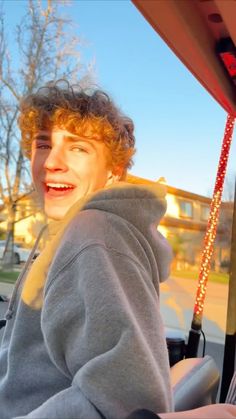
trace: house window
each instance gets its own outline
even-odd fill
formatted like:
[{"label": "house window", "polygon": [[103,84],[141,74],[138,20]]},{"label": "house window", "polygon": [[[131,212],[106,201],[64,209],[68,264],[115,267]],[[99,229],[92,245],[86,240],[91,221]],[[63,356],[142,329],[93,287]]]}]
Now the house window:
[{"label": "house window", "polygon": [[181,200],[180,203],[180,217],[187,218],[193,218],[193,206],[192,202],[186,201]]},{"label": "house window", "polygon": [[201,220],[206,221],[208,220],[210,211],[210,207],[206,205],[201,205]]}]

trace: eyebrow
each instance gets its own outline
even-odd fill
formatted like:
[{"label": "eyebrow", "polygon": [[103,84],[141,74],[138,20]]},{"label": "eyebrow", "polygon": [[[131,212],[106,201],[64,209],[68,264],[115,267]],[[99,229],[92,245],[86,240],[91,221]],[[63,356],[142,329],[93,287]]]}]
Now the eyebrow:
[{"label": "eyebrow", "polygon": [[[96,148],[91,140],[83,138],[78,136],[70,135],[65,135],[64,138],[68,143],[81,142],[87,143],[90,146],[95,150],[96,150]],[[45,133],[37,134],[33,137],[33,141],[41,140],[45,141],[49,141],[51,138],[51,133],[47,134]],[[94,141],[96,141],[95,139]]]},{"label": "eyebrow", "polygon": [[[69,141],[71,142],[78,141],[88,142],[90,141],[86,139],[78,136],[70,135],[65,135],[64,138]],[[43,140],[47,140],[51,138],[51,133],[48,134],[44,133],[37,133],[39,134],[35,134],[35,137],[34,135],[33,140],[39,140],[37,139]]]},{"label": "eyebrow", "polygon": [[90,141],[84,138],[78,136],[74,136],[66,135],[63,137],[69,142],[73,142],[77,141],[90,143]]},{"label": "eyebrow", "polygon": [[33,137],[33,141],[36,140],[48,140],[50,136],[51,135],[45,134],[37,134]]}]

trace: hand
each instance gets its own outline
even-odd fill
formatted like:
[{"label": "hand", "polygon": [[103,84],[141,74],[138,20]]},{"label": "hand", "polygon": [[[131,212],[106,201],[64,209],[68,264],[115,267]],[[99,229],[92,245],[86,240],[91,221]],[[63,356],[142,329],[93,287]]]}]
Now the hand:
[{"label": "hand", "polygon": [[195,409],[181,412],[165,413],[158,414],[161,419],[219,419],[236,418],[236,406],[229,404],[212,404]]}]

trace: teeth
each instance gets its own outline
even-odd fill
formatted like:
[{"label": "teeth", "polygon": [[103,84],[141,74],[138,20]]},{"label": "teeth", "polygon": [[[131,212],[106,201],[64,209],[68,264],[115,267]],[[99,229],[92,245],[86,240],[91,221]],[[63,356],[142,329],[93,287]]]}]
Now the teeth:
[{"label": "teeth", "polygon": [[56,188],[61,188],[65,189],[63,188],[69,188],[67,189],[72,188],[73,188],[72,186],[67,184],[51,183],[47,183],[47,185],[46,183],[47,187]]}]

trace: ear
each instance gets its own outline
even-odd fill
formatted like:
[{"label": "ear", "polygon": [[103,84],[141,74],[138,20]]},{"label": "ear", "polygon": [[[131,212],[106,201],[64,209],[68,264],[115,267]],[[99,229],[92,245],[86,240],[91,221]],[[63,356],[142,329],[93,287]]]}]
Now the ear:
[{"label": "ear", "polygon": [[109,173],[108,174],[106,184],[105,186],[108,186],[113,184],[114,183],[119,181],[120,179],[120,175],[116,174],[114,174],[111,170],[107,172]]}]

